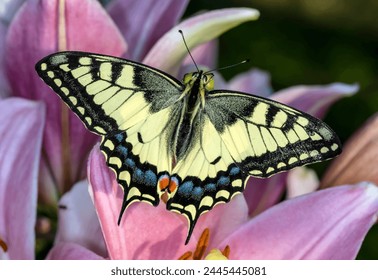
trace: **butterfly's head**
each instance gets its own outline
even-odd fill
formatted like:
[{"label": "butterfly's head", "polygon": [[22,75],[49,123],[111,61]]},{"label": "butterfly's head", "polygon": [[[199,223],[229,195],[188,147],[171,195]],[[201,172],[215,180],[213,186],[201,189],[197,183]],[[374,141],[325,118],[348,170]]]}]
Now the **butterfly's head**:
[{"label": "butterfly's head", "polygon": [[186,86],[193,87],[196,82],[198,82],[200,88],[202,88],[206,90],[204,91],[209,91],[214,89],[214,74],[210,72],[206,72],[201,71],[197,72],[193,72],[185,74],[183,78],[183,82]]}]

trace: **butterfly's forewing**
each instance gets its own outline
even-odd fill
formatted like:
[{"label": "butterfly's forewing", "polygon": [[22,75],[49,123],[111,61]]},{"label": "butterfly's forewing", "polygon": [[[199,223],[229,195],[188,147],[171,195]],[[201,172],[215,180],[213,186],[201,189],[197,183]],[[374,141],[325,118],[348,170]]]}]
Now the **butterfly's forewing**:
[{"label": "butterfly's forewing", "polygon": [[122,212],[131,203],[135,201],[143,201],[155,205],[159,204],[159,194],[157,188],[158,177],[171,171],[173,155],[169,146],[169,141],[177,123],[173,120],[178,120],[177,114],[181,111],[181,102],[176,102],[182,90],[182,84],[173,78],[155,69],[130,61],[113,57],[79,52],[63,52],[51,55],[40,61],[36,66],[36,70],[43,80],[56,91],[63,100],[79,117],[84,123],[88,129],[102,136],[101,149],[105,155],[108,165],[115,171],[118,180],[124,191],[124,203]]},{"label": "butterfly's forewing", "polygon": [[192,232],[194,226],[200,215],[212,209],[216,204],[228,202],[234,195],[243,191],[247,180],[250,175],[258,177],[268,177],[276,173],[290,169],[297,166],[328,159],[337,155],[341,152],[341,145],[335,133],[323,122],[307,114],[282,104],[260,97],[237,92],[223,91],[212,91],[207,94],[204,109],[195,126],[198,127],[192,143],[183,159],[179,161],[173,171],[172,178],[176,178],[180,185],[168,202],[168,209],[178,212],[186,216],[189,222],[189,237]]}]

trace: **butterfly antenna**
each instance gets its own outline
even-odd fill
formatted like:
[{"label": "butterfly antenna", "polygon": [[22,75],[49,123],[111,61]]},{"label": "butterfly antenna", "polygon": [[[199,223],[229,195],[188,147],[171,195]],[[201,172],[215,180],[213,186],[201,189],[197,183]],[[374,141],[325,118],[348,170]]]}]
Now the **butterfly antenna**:
[{"label": "butterfly antenna", "polygon": [[179,30],[179,32],[181,35],[186,48],[188,53],[189,53],[190,56],[198,72],[200,72],[200,71],[190,51],[187,45],[184,35],[182,30]]},{"label": "butterfly antenna", "polygon": [[218,68],[213,69],[205,72],[204,74],[206,74],[214,71],[218,71],[230,68],[246,63],[250,62],[250,60],[248,59],[246,59],[242,61],[234,64]]}]

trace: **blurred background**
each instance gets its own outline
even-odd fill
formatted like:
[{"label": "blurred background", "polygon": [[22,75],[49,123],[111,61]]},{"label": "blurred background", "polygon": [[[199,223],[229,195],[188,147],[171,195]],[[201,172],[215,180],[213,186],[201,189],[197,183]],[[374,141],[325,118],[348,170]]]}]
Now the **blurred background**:
[{"label": "blurred background", "polygon": [[[185,18],[202,10],[210,10],[229,7],[250,7],[260,9],[261,15],[259,20],[243,24],[229,31],[220,37],[219,57],[219,66],[229,65],[248,58],[252,61],[248,64],[222,71],[222,74],[227,80],[251,67],[257,67],[270,73],[274,91],[295,85],[304,84],[326,84],[335,82],[356,83],[360,84],[360,90],[356,95],[341,100],[331,108],[325,120],[338,134],[342,142],[348,139],[351,134],[363,124],[365,120],[378,111],[378,55],[378,1],[368,0],[362,1],[350,0],[202,0],[200,1],[191,1],[184,16]],[[360,259],[376,259],[378,255],[378,225],[372,228],[364,242],[358,257]],[[320,165],[315,167],[320,174],[324,166]]]}]

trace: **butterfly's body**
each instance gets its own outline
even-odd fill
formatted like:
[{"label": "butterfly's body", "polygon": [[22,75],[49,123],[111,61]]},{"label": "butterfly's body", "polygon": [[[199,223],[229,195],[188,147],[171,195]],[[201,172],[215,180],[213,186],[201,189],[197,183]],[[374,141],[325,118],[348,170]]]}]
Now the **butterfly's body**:
[{"label": "butterfly's body", "polygon": [[256,96],[227,90],[213,90],[214,82],[212,73],[200,71],[185,75],[182,83],[169,75],[154,68],[128,60],[102,55],[78,52],[64,52],[50,55],[37,63],[36,68],[43,80],[55,90],[63,100],[80,118],[88,129],[102,136],[101,147],[109,167],[116,173],[117,179],[124,191],[124,199],[120,216],[131,203],[139,200],[157,206],[163,193],[167,193],[167,209],[184,215],[190,221],[187,242],[200,215],[210,210],[217,204],[228,202],[237,194],[243,191],[249,176],[264,177],[302,165],[330,158],[340,153],[340,143],[336,135],[326,124],[307,114],[282,104]]}]

